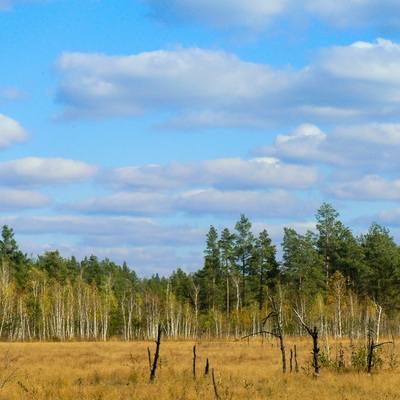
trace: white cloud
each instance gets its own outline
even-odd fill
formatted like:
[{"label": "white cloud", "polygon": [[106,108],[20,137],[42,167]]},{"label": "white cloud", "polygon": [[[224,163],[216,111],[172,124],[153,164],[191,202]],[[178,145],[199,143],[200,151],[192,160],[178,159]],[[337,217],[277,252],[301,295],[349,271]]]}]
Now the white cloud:
[{"label": "white cloud", "polygon": [[318,181],[318,175],[316,169],[312,167],[281,163],[277,159],[268,157],[261,157],[248,160],[237,158],[230,158],[188,163],[173,162],[166,165],[151,165],[143,167],[129,167],[112,170],[105,173],[102,179],[104,183],[118,189],[125,188],[140,190],[148,189],[167,190],[181,189],[187,187],[198,187],[211,186],[217,188],[237,188],[246,189],[259,188],[268,189],[272,187],[298,189],[308,189]]},{"label": "white cloud", "polygon": [[213,189],[200,189],[186,192],[177,196],[177,208],[182,211],[192,214],[228,215],[235,216],[243,213],[249,216],[275,217],[279,218],[283,217],[300,216],[306,207],[292,194],[285,191],[276,191],[269,193],[239,190],[233,191],[224,191]]},{"label": "white cloud", "polygon": [[370,26],[379,27],[392,27],[397,28],[400,21],[400,3],[396,0],[386,0],[382,2],[374,0],[348,0],[344,1],[330,0],[308,0],[304,3],[306,9],[312,13],[320,17],[329,25],[342,28],[361,28]]},{"label": "white cloud", "polygon": [[372,220],[377,222],[381,224],[393,226],[398,227],[400,227],[400,208],[394,208],[396,209],[388,210],[384,210],[375,215],[374,215]]},{"label": "white cloud", "polygon": [[0,148],[9,146],[14,143],[19,143],[24,142],[28,140],[30,136],[28,132],[15,120],[0,113]]},{"label": "white cloud", "polygon": [[260,0],[221,0],[217,1],[209,0],[199,0],[195,1],[185,0],[170,0],[167,4],[161,0],[143,0],[151,5],[155,15],[159,18],[165,20],[170,20],[195,21],[218,27],[227,28],[232,26],[263,30],[272,22],[273,18],[283,13],[290,2],[287,0],[270,0],[266,1]]},{"label": "white cloud", "polygon": [[400,66],[400,46],[392,41],[379,38],[375,43],[357,41],[348,47],[336,47],[328,51],[326,59],[322,58],[323,62],[323,67],[336,76],[346,78],[356,79],[362,81],[368,81],[396,83],[400,82],[398,74]]},{"label": "white cloud", "polygon": [[22,190],[8,189],[0,189],[0,212],[5,212],[36,208],[44,207],[50,205],[50,199],[48,196],[35,192]]},{"label": "white cloud", "polygon": [[306,209],[307,213],[315,209],[315,204],[307,206],[290,192],[281,190],[267,192],[247,190],[221,190],[208,188],[204,189],[181,190],[177,193],[162,194],[152,193],[119,193],[101,198],[79,202],[66,208],[86,214],[105,215],[129,215],[154,217],[167,215],[171,216],[180,214],[197,215],[236,216],[244,213],[252,216],[275,217],[285,217],[302,215]]},{"label": "white cloud", "polygon": [[31,187],[52,184],[64,184],[78,182],[86,180],[92,177],[97,171],[96,167],[80,161],[58,158],[46,158],[29,157],[21,159],[4,162],[0,162],[0,185],[13,185],[25,187]]},{"label": "white cloud", "polygon": [[67,206],[66,208],[71,208],[87,214],[112,214],[135,215],[141,215],[156,216],[165,215],[172,212],[172,208],[171,199],[164,194],[156,193],[140,193],[123,192],[101,198],[97,198],[79,202],[71,207]]},{"label": "white cloud", "polygon": [[294,161],[307,164],[318,163],[344,168],[347,175],[357,172],[362,176],[366,174],[370,175],[379,172],[396,172],[400,166],[400,161],[398,155],[400,151],[400,124],[384,124],[373,123],[362,125],[350,125],[336,128],[327,133],[321,131],[317,126],[306,124],[300,126],[288,135],[278,135],[273,146],[268,146],[260,149],[255,153],[263,155],[278,157],[284,160]]},{"label": "white cloud", "polygon": [[349,0],[345,1],[329,0],[305,0],[301,2],[290,0],[272,0],[268,1],[258,0],[221,0],[217,1],[207,0],[171,0],[167,2],[160,0],[142,0],[150,5],[153,13],[157,18],[167,22],[185,22],[189,24],[198,22],[204,25],[219,28],[244,28],[257,31],[268,29],[274,21],[280,18],[301,18],[303,21],[308,18],[318,18],[327,25],[344,29],[348,28],[357,29],[366,27],[385,28],[397,28],[400,22],[400,6],[398,0],[386,0],[382,2],[374,0]]},{"label": "white cloud", "polygon": [[103,118],[117,115],[136,114],[157,109],[203,111],[208,108],[217,109],[240,109],[243,102],[258,102],[268,97],[277,96],[288,84],[288,77],[266,66],[242,61],[235,56],[226,52],[195,49],[180,49],[173,51],[157,51],[130,56],[119,56],[112,57],[99,54],[65,53],[57,60],[55,67],[61,77],[57,92],[58,101],[66,104],[67,108],[63,114],[64,118]]},{"label": "white cloud", "polygon": [[300,124],[290,135],[279,134],[277,135],[273,146],[267,146],[259,150],[258,153],[269,155],[274,155],[280,158],[305,162],[311,162],[320,161],[329,162],[333,156],[326,158],[327,154],[322,150],[327,140],[327,135],[315,125],[309,124]]},{"label": "white cloud", "polygon": [[56,61],[55,66],[61,77],[57,91],[57,100],[66,106],[61,116],[65,118],[107,118],[120,115],[135,115],[148,112],[166,111],[171,120],[161,123],[161,127],[184,128],[200,128],[216,126],[262,127],[289,120],[293,123],[307,120],[316,122],[358,121],[367,121],[391,118],[395,119],[400,111],[400,45],[380,38],[375,43],[359,42],[349,46],[328,48],[321,52],[314,62],[302,70],[276,70],[267,65],[246,62],[227,52],[196,49],[163,50],[128,56],[110,56],[99,54],[65,53]]},{"label": "white cloud", "polygon": [[334,183],[326,188],[326,192],[335,197],[340,199],[351,200],[381,200],[400,201],[400,181],[398,180],[391,182],[379,176],[373,175],[367,175],[361,179],[354,181],[349,181],[338,183]]}]

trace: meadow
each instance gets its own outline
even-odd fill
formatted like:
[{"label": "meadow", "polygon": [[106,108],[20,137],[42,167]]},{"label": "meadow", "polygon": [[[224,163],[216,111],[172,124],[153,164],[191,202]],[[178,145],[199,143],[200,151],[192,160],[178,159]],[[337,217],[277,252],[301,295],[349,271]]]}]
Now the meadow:
[{"label": "meadow", "polygon": [[[321,347],[321,358],[326,366],[321,369],[319,378],[314,377],[311,362],[312,341],[305,338],[294,341],[287,340],[288,372],[282,373],[281,355],[278,344],[274,339],[252,339],[239,341],[162,341],[160,351],[160,363],[154,381],[149,380],[150,371],[148,348],[154,356],[155,343],[147,341],[121,342],[63,342],[0,343],[0,399],[160,399],[164,400],[207,399],[217,399],[212,374],[213,369],[217,391],[220,399],[306,399],[355,400],[400,399],[400,376],[397,365],[398,349],[391,344],[379,347],[378,367],[369,376],[362,367],[356,368],[350,364],[355,360],[348,342],[329,342],[331,362],[328,366],[326,348]],[[290,370],[290,350],[296,343],[299,371]],[[193,373],[193,348],[196,344],[196,380]],[[343,353],[341,369],[336,367],[341,348]],[[210,366],[209,375],[204,375],[207,358]],[[362,350],[363,342],[357,342],[355,349]]]}]

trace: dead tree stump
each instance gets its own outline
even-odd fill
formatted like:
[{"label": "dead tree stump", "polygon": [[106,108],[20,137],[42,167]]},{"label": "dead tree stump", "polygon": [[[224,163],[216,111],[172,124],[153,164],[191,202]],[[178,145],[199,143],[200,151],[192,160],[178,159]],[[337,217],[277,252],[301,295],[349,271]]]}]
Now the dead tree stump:
[{"label": "dead tree stump", "polygon": [[159,358],[159,353],[161,341],[162,329],[162,327],[160,323],[158,326],[158,332],[156,346],[156,352],[155,352],[153,364],[151,370],[150,377],[150,381],[153,381],[155,378],[157,366]]}]

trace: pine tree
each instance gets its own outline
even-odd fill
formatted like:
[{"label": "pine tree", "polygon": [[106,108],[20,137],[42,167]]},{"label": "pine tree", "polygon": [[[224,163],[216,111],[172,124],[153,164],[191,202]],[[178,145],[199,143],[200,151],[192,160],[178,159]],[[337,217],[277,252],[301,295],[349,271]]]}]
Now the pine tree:
[{"label": "pine tree", "polygon": [[243,214],[241,214],[240,219],[235,225],[235,229],[237,233],[235,237],[235,249],[236,255],[241,273],[241,297],[242,305],[246,307],[246,277],[248,273],[249,265],[249,261],[252,254],[252,250],[254,243],[254,237],[251,231],[252,224],[247,217]]}]

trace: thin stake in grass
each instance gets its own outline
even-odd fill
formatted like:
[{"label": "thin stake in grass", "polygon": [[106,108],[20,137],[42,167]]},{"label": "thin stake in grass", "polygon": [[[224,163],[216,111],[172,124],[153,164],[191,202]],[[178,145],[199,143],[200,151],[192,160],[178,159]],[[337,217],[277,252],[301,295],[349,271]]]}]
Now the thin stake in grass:
[{"label": "thin stake in grass", "polygon": [[212,368],[212,378],[214,390],[215,396],[217,400],[220,400],[221,399],[219,395],[218,390],[215,379],[214,372],[214,368]]},{"label": "thin stake in grass", "polygon": [[151,373],[152,368],[151,353],[149,346],[147,349],[148,353],[149,369]]},{"label": "thin stake in grass", "polygon": [[196,380],[196,345],[194,345],[193,350],[193,379]]}]

